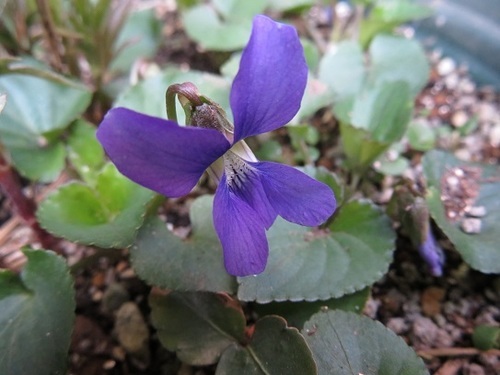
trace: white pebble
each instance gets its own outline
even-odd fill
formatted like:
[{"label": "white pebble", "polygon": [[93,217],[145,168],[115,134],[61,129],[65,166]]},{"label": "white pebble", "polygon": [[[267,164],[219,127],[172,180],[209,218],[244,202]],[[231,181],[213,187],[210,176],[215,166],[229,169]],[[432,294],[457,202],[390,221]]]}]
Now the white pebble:
[{"label": "white pebble", "polygon": [[450,58],[446,57],[448,58],[444,58],[438,63],[437,67],[437,71],[439,75],[443,76],[447,75],[451,73],[456,69],[456,65],[455,61]]},{"label": "white pebble", "polygon": [[485,207],[483,206],[471,206],[473,207],[468,207],[466,210],[467,214],[470,216],[478,218],[483,217],[485,216],[487,212]]},{"label": "white pebble", "polygon": [[466,218],[462,221],[461,226],[461,228],[465,233],[470,234],[477,234],[481,232],[481,220],[477,218]]}]

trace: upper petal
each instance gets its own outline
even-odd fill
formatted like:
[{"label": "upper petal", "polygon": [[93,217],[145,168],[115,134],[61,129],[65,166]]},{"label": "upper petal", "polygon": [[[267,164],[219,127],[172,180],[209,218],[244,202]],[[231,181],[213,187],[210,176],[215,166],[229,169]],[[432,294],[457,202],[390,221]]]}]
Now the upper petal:
[{"label": "upper petal", "polygon": [[222,245],[224,256],[224,262],[227,272],[236,276],[243,276],[259,274],[265,269],[269,252],[267,239],[265,233],[266,229],[265,224],[261,218],[250,204],[236,191],[223,181],[219,185],[215,195],[213,213],[215,229],[218,235]]},{"label": "upper petal", "polygon": [[316,226],[321,224],[327,220],[333,213],[336,207],[336,201],[332,190],[326,185],[289,166],[271,162],[249,163],[256,168],[260,174],[263,185],[269,200],[277,213],[285,219],[291,222],[307,226]]},{"label": "upper petal", "polygon": [[238,73],[233,82],[230,98],[235,127],[235,138],[234,143],[246,137],[270,131],[287,124],[294,116],[298,112],[307,81],[307,68],[302,47],[294,27],[276,22],[264,16],[254,17],[252,33],[248,44],[243,52]]},{"label": "upper petal", "polygon": [[97,132],[97,137],[108,155],[120,172],[135,182],[169,197],[177,197],[187,194],[196,184],[203,172],[229,148],[229,144],[222,134],[212,129],[181,127],[174,122],[142,114],[123,108],[116,108],[109,111],[100,125]]}]

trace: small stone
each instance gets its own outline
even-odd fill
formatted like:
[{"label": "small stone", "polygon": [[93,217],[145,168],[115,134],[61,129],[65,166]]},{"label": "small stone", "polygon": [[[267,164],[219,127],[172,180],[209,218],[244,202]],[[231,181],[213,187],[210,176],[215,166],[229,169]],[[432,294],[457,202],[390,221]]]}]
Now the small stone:
[{"label": "small stone", "polygon": [[487,212],[485,207],[483,206],[473,206],[466,208],[466,213],[470,216],[477,218],[483,217],[485,216]]},{"label": "small stone", "polygon": [[444,58],[438,63],[437,68],[438,73],[440,76],[444,76],[449,74],[453,72],[456,68],[456,64],[454,60],[450,58],[446,57],[447,58]]},{"label": "small stone", "polygon": [[388,329],[392,330],[396,334],[400,335],[406,332],[409,328],[408,323],[404,320],[406,319],[399,317],[395,317],[397,318],[391,318],[388,320],[386,325]]},{"label": "small stone", "polygon": [[464,369],[464,375],[485,375],[485,372],[483,368],[479,365],[474,363],[470,363],[465,365],[463,371]]},{"label": "small stone", "polygon": [[116,364],[116,361],[112,360],[108,360],[104,362],[103,367],[104,370],[109,370],[114,368]]},{"label": "small stone", "polygon": [[489,143],[494,147],[500,147],[500,124],[495,124],[490,131],[489,138]]},{"label": "small stone", "polygon": [[477,218],[466,218],[462,221],[461,226],[461,228],[465,233],[470,234],[477,234],[481,232],[481,220]]},{"label": "small stone", "polygon": [[125,302],[119,309],[116,314],[115,329],[118,341],[125,350],[130,353],[139,353],[147,349],[147,345],[149,338],[149,330],[137,305],[132,302]]},{"label": "small stone", "polygon": [[462,127],[466,124],[468,120],[468,116],[465,111],[460,110],[452,114],[451,120],[451,124],[455,127],[458,128]]}]

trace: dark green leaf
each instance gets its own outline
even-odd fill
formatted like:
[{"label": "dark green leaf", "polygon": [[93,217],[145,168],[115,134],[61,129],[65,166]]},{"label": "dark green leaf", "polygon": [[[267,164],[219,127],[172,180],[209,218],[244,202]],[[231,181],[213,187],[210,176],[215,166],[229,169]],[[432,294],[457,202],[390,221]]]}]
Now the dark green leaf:
[{"label": "dark green leaf", "polygon": [[362,201],[351,201],[341,206],[328,230],[312,230],[278,219],[268,233],[270,252],[268,264],[265,271],[261,275],[239,278],[238,298],[242,300],[263,303],[273,301],[313,301],[334,298],[362,289],[381,278],[386,271],[392,258],[395,235],[388,218],[371,203]]},{"label": "dark green leaf", "polygon": [[368,298],[370,293],[370,288],[366,288],[352,294],[345,295],[339,298],[335,298],[323,301],[307,302],[273,302],[266,304],[254,304],[253,308],[260,316],[267,315],[277,315],[281,316],[287,320],[288,325],[301,329],[306,321],[314,314],[326,308],[333,309],[340,309],[345,311],[349,311],[357,313],[361,313]]},{"label": "dark green leaf", "polygon": [[1,329],[0,342],[0,366],[3,374],[64,375],[67,363],[67,355],[74,318],[75,303],[74,299],[73,282],[64,259],[51,252],[40,250],[24,250],[28,262],[19,276],[9,271],[0,271],[0,325]]},{"label": "dark green leaf", "polygon": [[152,322],[158,333],[159,339],[168,350],[175,351],[180,360],[191,365],[207,365],[216,363],[225,349],[232,343],[244,341],[245,318],[240,305],[226,295],[199,292],[187,293],[173,292],[163,296],[158,293],[151,293],[150,300]]},{"label": "dark green leaf", "polygon": [[312,375],[317,374],[316,366],[304,339],[295,328],[287,328],[285,320],[279,317],[271,316],[261,319],[256,323],[254,332],[248,345],[244,346],[233,344],[224,352],[216,370],[216,375],[231,375],[235,374],[250,375],[283,374],[292,375]]},{"label": "dark green leaf", "polygon": [[226,273],[223,263],[222,250],[218,239],[213,228],[212,217],[212,209],[213,197],[205,196],[199,198],[193,203],[190,213],[192,232],[191,236],[183,241],[168,230],[165,224],[156,218],[150,218],[140,230],[134,245],[131,249],[131,258],[134,269],[139,276],[150,284],[178,291],[205,291],[234,293],[236,289],[235,278]]},{"label": "dark green leaf", "polygon": [[397,375],[423,375],[428,374],[423,362],[412,349],[407,346],[403,340],[378,322],[357,314],[337,310],[322,312],[315,315],[304,325],[303,334],[312,352],[317,365],[319,375],[347,375],[370,374]]}]

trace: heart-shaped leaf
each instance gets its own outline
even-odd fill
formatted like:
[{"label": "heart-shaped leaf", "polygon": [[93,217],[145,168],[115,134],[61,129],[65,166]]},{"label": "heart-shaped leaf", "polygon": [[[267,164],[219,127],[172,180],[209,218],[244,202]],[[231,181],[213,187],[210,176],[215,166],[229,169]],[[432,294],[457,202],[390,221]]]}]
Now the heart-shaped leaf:
[{"label": "heart-shaped leaf", "polygon": [[[3,144],[8,150],[17,169],[28,178],[44,181],[52,181],[63,168],[65,155],[63,146],[58,141],[57,133],[63,130],[75,119],[80,116],[90,103],[91,94],[87,89],[62,84],[32,76],[12,74],[0,77],[0,92],[7,93],[7,103],[0,119],[0,135]],[[64,97],[64,101],[59,100]]]},{"label": "heart-shaped leaf", "polygon": [[386,271],[392,258],[395,236],[389,220],[383,212],[367,201],[349,201],[340,208],[328,230],[312,230],[278,219],[268,233],[270,252],[267,268],[261,275],[239,278],[238,296],[240,300],[264,303],[275,301],[313,301],[334,298],[363,289],[382,277]]},{"label": "heart-shaped leaf", "polygon": [[107,164],[97,177],[95,186],[91,186],[78,182],[72,182],[59,188],[48,196],[40,205],[37,212],[37,216],[40,223],[45,229],[54,234],[72,241],[107,248],[121,248],[129,246],[132,242],[138,229],[142,223],[147,206],[156,194],[132,182],[119,173],[112,164]]},{"label": "heart-shaped leaf", "polygon": [[227,295],[202,292],[191,292],[185,293],[173,292],[163,296],[158,292],[153,292],[149,300],[152,311],[152,322],[158,333],[159,339],[168,350],[175,351],[180,360],[189,364],[198,366],[216,363],[225,349],[234,342],[245,342],[244,332],[246,321],[240,305],[234,300],[230,299]]},{"label": "heart-shaped leaf", "polygon": [[152,285],[179,291],[203,291],[236,293],[236,283],[235,278],[227,274],[223,264],[222,251],[220,244],[213,227],[212,216],[212,210],[213,196],[204,196],[199,198],[192,204],[190,214],[192,229],[192,234],[188,239],[183,241],[168,230],[163,222],[156,218],[150,218],[140,230],[136,240],[131,249],[131,259],[135,272],[143,279]]},{"label": "heart-shaped leaf", "polygon": [[317,313],[304,325],[303,334],[312,352],[317,365],[319,375],[347,375],[370,374],[399,375],[423,375],[428,374],[423,362],[412,349],[407,346],[403,340],[378,322],[357,314],[338,310]]},{"label": "heart-shaped leaf", "polygon": [[[465,262],[473,268],[485,273],[500,273],[500,249],[498,245],[498,234],[500,230],[500,183],[499,179],[500,173],[498,166],[475,164],[461,161],[451,154],[440,151],[430,151],[425,156],[423,162],[424,172],[428,185],[426,197],[431,215],[437,224],[455,246],[457,251],[461,254]],[[461,220],[452,221],[448,220],[441,198],[441,180],[446,172],[457,167],[461,168],[466,167],[477,168],[480,172],[481,177],[472,181],[478,184],[479,194],[473,205],[485,207],[486,215],[481,218],[477,218],[481,223],[481,232],[476,234],[467,234],[461,228]],[[463,204],[463,196],[458,196],[451,199],[456,199],[458,204]]]},{"label": "heart-shaped leaf", "polygon": [[5,374],[37,374],[44,375],[65,374],[67,357],[74,318],[75,303],[74,298],[73,282],[64,259],[51,252],[40,250],[24,250],[28,262],[19,276],[7,270],[0,271],[0,325],[1,329],[0,340],[0,367]]},{"label": "heart-shaped leaf", "polygon": [[217,367],[216,375],[230,375],[234,374],[257,375],[276,374],[299,375],[314,375],[318,373],[310,350],[307,346],[303,336],[294,328],[287,328],[285,319],[275,316],[269,316],[261,319],[256,323],[253,334],[248,344],[244,346],[234,343],[224,352]]},{"label": "heart-shaped leaf", "polygon": [[260,316],[269,315],[279,315],[286,319],[289,325],[301,329],[306,321],[314,314],[327,308],[332,309],[338,309],[358,313],[362,312],[370,293],[370,289],[368,287],[360,291],[350,294],[345,295],[339,298],[335,298],[323,301],[305,302],[273,302],[266,304],[254,304],[253,308]]}]

